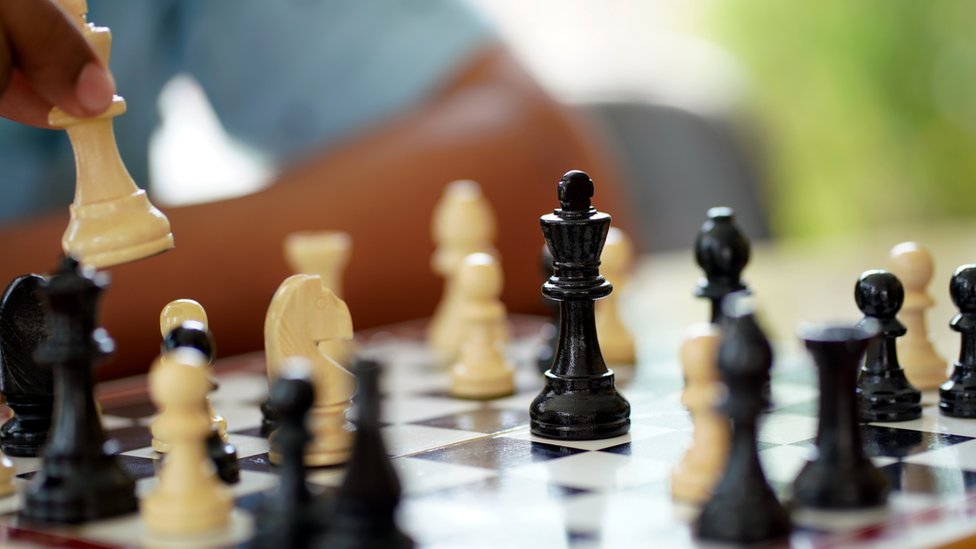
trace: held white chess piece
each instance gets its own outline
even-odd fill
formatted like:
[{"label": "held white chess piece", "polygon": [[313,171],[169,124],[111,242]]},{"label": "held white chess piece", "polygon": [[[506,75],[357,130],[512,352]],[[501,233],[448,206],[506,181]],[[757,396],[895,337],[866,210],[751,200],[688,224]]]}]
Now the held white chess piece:
[{"label": "held white chess piece", "polygon": [[691,443],[682,459],[673,469],[671,477],[671,491],[674,499],[698,504],[706,501],[721,476],[728,458],[731,437],[728,420],[714,408],[725,389],[719,379],[717,359],[720,339],[719,328],[709,323],[702,323],[690,327],[680,350],[680,360],[684,370],[685,387],[680,400],[691,414],[694,427]]},{"label": "held white chess piece", "polygon": [[458,271],[456,282],[463,307],[462,311],[465,327],[460,359],[451,369],[451,395],[464,398],[487,399],[508,395],[514,392],[514,368],[508,361],[504,352],[505,341],[498,336],[497,324],[505,323],[506,311],[500,300],[502,286],[502,273],[495,258],[488,254],[478,253],[467,256]]},{"label": "held white chess piece", "polygon": [[160,472],[157,486],[141,503],[141,515],[148,530],[153,534],[166,535],[190,535],[222,529],[228,525],[234,502],[229,492],[218,479],[212,463],[207,454],[205,441],[212,431],[206,401],[210,385],[206,370],[207,360],[203,354],[191,348],[180,348],[163,354],[151,368],[149,378],[150,394],[153,402],[162,410],[155,426],[159,433],[171,446]]},{"label": "held white chess piece", "polygon": [[892,247],[890,254],[890,271],[902,282],[905,292],[904,304],[897,317],[905,326],[908,332],[896,342],[899,361],[909,382],[915,387],[921,390],[936,389],[948,378],[949,362],[938,354],[929,338],[925,316],[927,311],[934,306],[934,301],[928,293],[927,289],[933,275],[934,266],[932,256],[926,248],[916,242],[904,242]]},{"label": "held white chess piece", "polygon": [[[70,208],[71,219],[62,239],[63,252],[85,264],[100,268],[129,262],[163,252],[174,246],[169,220],[149,202],[146,192],[136,186],[119,155],[113,128],[113,119],[126,111],[125,99],[115,96],[110,107],[98,116],[82,119],[74,118],[56,107],[49,112],[48,121],[51,126],[65,129],[71,142],[76,162],[76,187],[74,200]],[[88,24],[86,20],[87,4],[85,0],[60,0],[61,6],[71,15],[103,62],[108,65],[111,46],[111,34],[109,29]]]},{"label": "held white chess piece", "polygon": [[[273,383],[278,377],[282,366],[289,357],[304,357],[309,360],[316,396],[315,403],[308,417],[309,428],[314,438],[306,448],[306,463],[310,466],[323,466],[344,463],[348,458],[352,443],[351,428],[346,419],[355,386],[355,378],[349,371],[323,352],[323,343],[336,340],[350,340],[353,335],[352,321],[347,305],[324,285],[318,275],[296,274],[286,279],[274,294],[265,320],[265,350],[269,382]],[[272,452],[269,457],[273,463],[280,463],[281,457]]]},{"label": "held white chess piece", "polygon": [[476,181],[460,180],[450,183],[435,209],[432,228],[436,249],[431,261],[433,270],[444,278],[444,289],[442,297],[432,317],[428,331],[428,345],[446,362],[450,362],[457,356],[462,338],[463,317],[461,300],[456,281],[456,273],[465,257],[474,253],[488,253],[497,257],[497,252],[493,246],[496,230],[495,216]]},{"label": "held white chess piece", "polygon": [[620,318],[619,304],[621,292],[627,285],[633,265],[634,247],[627,235],[617,228],[610,227],[601,258],[601,273],[614,286],[614,292],[595,303],[595,314],[598,337],[604,359],[609,363],[620,365],[631,365],[635,363],[635,342],[629,330]]}]

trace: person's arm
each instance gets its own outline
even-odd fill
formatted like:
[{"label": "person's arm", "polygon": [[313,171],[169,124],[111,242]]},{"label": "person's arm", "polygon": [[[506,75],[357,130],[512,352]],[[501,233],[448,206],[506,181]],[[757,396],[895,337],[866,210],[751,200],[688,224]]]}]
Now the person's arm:
[{"label": "person's arm", "polygon": [[0,116],[29,125],[47,127],[47,113],[55,105],[73,116],[84,117],[100,114],[111,104],[115,86],[111,75],[68,15],[53,0],[3,0],[0,4]]}]

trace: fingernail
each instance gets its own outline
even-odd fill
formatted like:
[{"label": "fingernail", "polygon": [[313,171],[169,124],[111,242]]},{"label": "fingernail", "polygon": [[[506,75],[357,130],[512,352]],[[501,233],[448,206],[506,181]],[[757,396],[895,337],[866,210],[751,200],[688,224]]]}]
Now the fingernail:
[{"label": "fingernail", "polygon": [[91,114],[98,114],[104,112],[111,104],[115,89],[115,83],[110,73],[96,62],[89,62],[82,70],[77,80],[75,92],[77,100],[82,107]]}]

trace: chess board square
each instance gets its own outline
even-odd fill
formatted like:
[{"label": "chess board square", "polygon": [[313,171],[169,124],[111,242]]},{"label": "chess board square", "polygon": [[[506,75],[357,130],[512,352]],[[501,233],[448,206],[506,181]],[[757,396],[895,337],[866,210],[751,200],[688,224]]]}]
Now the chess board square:
[{"label": "chess board square", "polygon": [[388,454],[392,456],[400,456],[431,448],[446,446],[460,442],[486,436],[482,433],[431,427],[420,425],[391,425],[380,428],[386,445]]},{"label": "chess board square", "polygon": [[582,450],[559,445],[536,442],[508,437],[500,436],[498,437],[485,437],[459,444],[431,450],[415,454],[411,457],[423,459],[474,466],[494,470],[503,470],[527,464],[563,458],[582,452]]},{"label": "chess board square", "polygon": [[102,415],[123,417],[133,420],[144,418],[148,418],[156,414],[156,408],[152,403],[147,400],[141,400],[136,402],[117,404],[108,404],[102,407]]},{"label": "chess board square", "polygon": [[761,417],[758,437],[759,441],[777,444],[790,444],[813,438],[816,434],[818,419],[798,415],[782,414],[774,414]]},{"label": "chess board square", "polygon": [[144,426],[136,425],[113,429],[106,433],[107,437],[116,441],[118,445],[119,452],[126,452],[151,445],[152,439],[152,435],[149,429]]},{"label": "chess board square", "polygon": [[600,540],[604,547],[637,547],[646,545],[649,540],[659,541],[660,534],[675,527],[674,509],[668,497],[662,498],[631,491],[614,493],[595,493],[582,495],[571,499],[564,504],[567,530],[579,533],[602,533]]},{"label": "chess board square", "polygon": [[685,453],[691,442],[692,433],[688,431],[671,431],[659,435],[626,442],[601,450],[601,451],[672,463],[677,463]]},{"label": "chess board square", "polygon": [[670,473],[671,467],[669,463],[624,456],[602,452],[583,452],[574,455],[512,468],[505,471],[506,474],[554,483],[563,486],[599,491],[608,491],[643,485],[666,479]]},{"label": "chess board square", "polygon": [[956,470],[976,471],[976,440],[967,440],[959,443],[948,445],[926,452],[919,453],[905,458],[905,462],[948,468]]},{"label": "chess board square", "polygon": [[122,547],[141,546],[163,549],[172,549],[192,547],[199,549],[216,549],[236,545],[246,540],[253,529],[253,518],[243,511],[234,509],[231,514],[229,527],[225,530],[192,536],[192,544],[170,537],[155,536],[147,531],[143,522],[138,514],[131,514],[116,518],[90,523],[77,528],[76,533],[77,537]]},{"label": "chess board square", "polygon": [[398,473],[404,493],[410,497],[433,492],[441,492],[462,486],[467,486],[496,476],[496,472],[483,468],[408,457],[394,459],[393,463]]},{"label": "chess board square", "polygon": [[922,406],[922,417],[914,420],[895,423],[872,423],[872,425],[888,426],[888,427],[930,432],[936,432],[976,438],[976,422],[971,419],[959,418],[948,416],[941,413],[937,406]]},{"label": "chess board square", "polygon": [[[874,457],[904,458],[908,456],[929,452],[973,440],[972,438],[956,435],[910,430],[871,424],[861,426],[863,447],[868,455]],[[815,446],[815,439],[795,444],[800,446],[809,447]]]},{"label": "chess board square", "polygon": [[415,424],[434,427],[493,434],[525,425],[530,421],[528,410],[520,410],[498,409],[491,407],[482,407],[475,410],[448,415],[419,422]]},{"label": "chess board square", "polygon": [[215,411],[225,419],[229,428],[227,429],[236,431],[255,428],[260,428],[263,418],[259,406],[238,406],[228,403],[218,403],[214,405]]},{"label": "chess board square", "polygon": [[[269,452],[269,445],[267,439],[259,437],[235,434],[228,434],[228,441],[236,448],[239,459]],[[146,446],[122,452],[123,456],[131,456],[152,459],[158,459],[158,456],[151,446]]]},{"label": "chess board square", "polygon": [[920,463],[911,463],[906,460],[881,467],[882,471],[888,479],[892,490],[916,494],[928,494],[937,495],[941,498],[948,498],[954,496],[963,496],[966,490],[971,489],[976,485],[976,472],[946,467],[928,465]]},{"label": "chess board square", "polygon": [[[560,501],[589,492],[584,489],[561,486],[519,477],[509,476],[497,476],[492,473],[486,477],[470,483],[451,486],[442,490],[432,492],[429,496],[453,498],[459,502],[465,502],[470,500],[491,502],[496,505],[518,504],[522,502],[535,500]],[[479,471],[488,471],[479,467]]]},{"label": "chess board square", "polygon": [[386,399],[381,412],[381,421],[392,424],[413,423],[451,414],[475,410],[480,407],[481,403],[473,401],[461,401],[443,397],[406,396]]},{"label": "chess board square", "polygon": [[250,471],[266,473],[271,473],[274,466],[270,463],[269,454],[266,452],[264,453],[257,454],[238,460],[238,463],[242,471]]}]

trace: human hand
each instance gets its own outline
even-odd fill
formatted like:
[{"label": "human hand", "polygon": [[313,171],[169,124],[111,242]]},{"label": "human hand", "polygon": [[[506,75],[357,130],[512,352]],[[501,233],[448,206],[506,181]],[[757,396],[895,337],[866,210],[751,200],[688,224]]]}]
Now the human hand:
[{"label": "human hand", "polygon": [[69,17],[53,0],[0,0],[0,116],[19,122],[47,128],[47,114],[54,105],[73,116],[88,117],[99,114],[110,106],[115,90],[114,79]]}]

